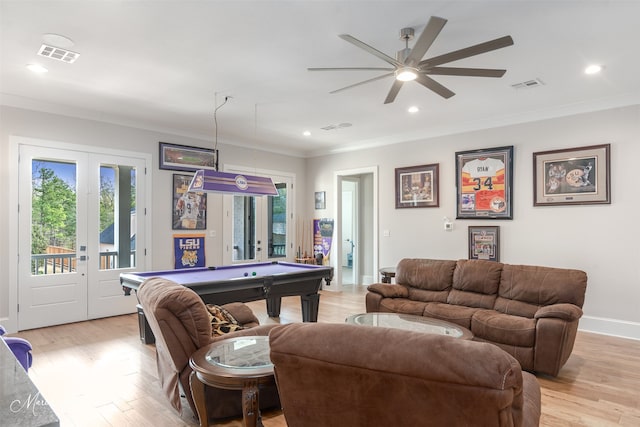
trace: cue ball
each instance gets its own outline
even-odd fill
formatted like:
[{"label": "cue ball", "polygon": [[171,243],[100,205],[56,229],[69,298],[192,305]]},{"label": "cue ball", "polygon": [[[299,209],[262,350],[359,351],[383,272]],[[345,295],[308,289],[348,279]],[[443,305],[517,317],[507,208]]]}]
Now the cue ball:
[{"label": "cue ball", "polygon": [[246,271],[244,274],[245,277],[249,275],[248,274]]},{"label": "cue ball", "polygon": [[252,272],[252,276],[256,276],[258,274],[256,272]]}]

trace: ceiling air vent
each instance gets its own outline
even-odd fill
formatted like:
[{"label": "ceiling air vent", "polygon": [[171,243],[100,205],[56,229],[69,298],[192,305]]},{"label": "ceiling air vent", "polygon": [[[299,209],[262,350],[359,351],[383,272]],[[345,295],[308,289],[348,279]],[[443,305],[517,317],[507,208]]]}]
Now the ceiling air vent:
[{"label": "ceiling air vent", "polygon": [[44,44],[43,44],[38,51],[38,55],[61,61],[67,63],[73,63],[79,57],[79,53],[74,52],[64,49]]},{"label": "ceiling air vent", "polygon": [[540,79],[535,79],[527,81],[511,85],[514,89],[528,89],[538,87],[544,85],[544,81],[543,83]]}]

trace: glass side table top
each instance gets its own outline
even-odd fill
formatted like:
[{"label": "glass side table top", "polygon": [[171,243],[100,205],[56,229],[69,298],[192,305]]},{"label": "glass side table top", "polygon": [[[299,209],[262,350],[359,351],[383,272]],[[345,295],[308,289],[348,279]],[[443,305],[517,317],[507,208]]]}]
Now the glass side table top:
[{"label": "glass side table top", "polygon": [[346,319],[346,323],[360,325],[391,328],[449,336],[456,338],[469,339],[474,335],[467,329],[452,323],[432,318],[414,315],[395,313],[364,313],[350,316]]},{"label": "glass side table top", "polygon": [[233,338],[220,341],[209,350],[204,359],[211,364],[223,368],[246,369],[264,368],[273,366],[269,356],[270,350],[268,336],[246,336]]}]

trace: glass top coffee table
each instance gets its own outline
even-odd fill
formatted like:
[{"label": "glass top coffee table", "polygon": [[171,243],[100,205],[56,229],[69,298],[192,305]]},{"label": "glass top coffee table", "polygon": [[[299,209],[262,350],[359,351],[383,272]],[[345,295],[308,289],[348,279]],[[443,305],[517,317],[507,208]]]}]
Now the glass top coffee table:
[{"label": "glass top coffee table", "polygon": [[473,338],[473,333],[467,329],[463,327],[450,322],[432,318],[415,315],[395,313],[364,313],[350,316],[346,318],[346,323],[350,324],[392,328],[434,334],[449,336],[461,339],[469,339]]},{"label": "glass top coffee table", "polygon": [[269,336],[243,336],[218,341],[200,349],[193,354],[190,360],[190,365],[193,370],[190,379],[191,390],[200,421],[200,426],[208,426],[208,416],[204,391],[205,385],[232,390],[242,390],[243,421],[245,426],[262,426],[259,409],[259,386],[275,384],[273,365],[270,358]]}]

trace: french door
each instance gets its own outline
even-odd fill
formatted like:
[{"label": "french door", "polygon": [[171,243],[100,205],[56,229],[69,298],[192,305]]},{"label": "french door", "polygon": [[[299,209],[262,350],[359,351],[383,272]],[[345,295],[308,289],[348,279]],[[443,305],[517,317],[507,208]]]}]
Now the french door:
[{"label": "french door", "polygon": [[145,242],[145,158],[93,153],[71,149],[58,149],[34,145],[20,144],[19,157],[18,305],[18,326],[20,330],[135,312],[136,298],[124,295],[118,279],[121,272],[145,268],[144,248],[140,249],[135,243]]},{"label": "french door", "polygon": [[[225,249],[223,259],[224,265],[272,260],[284,260],[291,253],[292,243],[292,223],[291,216],[293,178],[288,176],[271,175],[279,196],[259,196],[225,195],[223,201],[225,213]],[[235,169],[234,172],[244,172]]]}]

